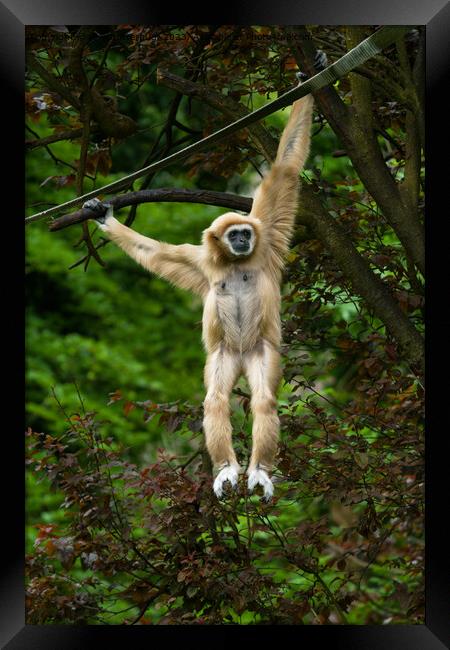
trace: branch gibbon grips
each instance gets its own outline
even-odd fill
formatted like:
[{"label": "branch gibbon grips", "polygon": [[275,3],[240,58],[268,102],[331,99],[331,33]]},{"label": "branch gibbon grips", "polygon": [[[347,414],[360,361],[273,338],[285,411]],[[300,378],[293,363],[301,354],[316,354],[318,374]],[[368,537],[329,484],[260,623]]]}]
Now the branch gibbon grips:
[{"label": "branch gibbon grips", "polygon": [[240,375],[246,376],[251,391],[252,431],[252,449],[247,471],[249,492],[261,485],[266,502],[273,496],[273,486],[270,477],[278,447],[279,425],[276,404],[276,393],[281,377],[279,346],[281,342],[280,289],[285,254],[288,250],[298,204],[299,173],[303,168],[309,152],[313,102],[312,96],[308,95],[293,104],[288,122],[280,141],[275,161],[255,193],[251,213],[246,216],[230,212],[220,215],[203,233],[201,244],[172,245],[143,236],[123,225],[114,217],[112,207],[93,199],[83,205],[96,213],[94,218],[106,235],[143,267],[180,287],[201,296],[203,300],[203,342],[207,355],[204,373],[205,390],[203,427],[206,445],[214,467],[213,489],[218,498],[222,497],[226,482],[236,488],[241,469],[232,446],[232,429],[230,419],[230,394]]}]

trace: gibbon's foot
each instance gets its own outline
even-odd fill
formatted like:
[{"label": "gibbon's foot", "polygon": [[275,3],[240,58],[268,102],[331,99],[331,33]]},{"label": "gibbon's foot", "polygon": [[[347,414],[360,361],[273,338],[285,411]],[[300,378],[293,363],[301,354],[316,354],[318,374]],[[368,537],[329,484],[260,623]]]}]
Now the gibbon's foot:
[{"label": "gibbon's foot", "polygon": [[248,489],[251,494],[257,485],[261,485],[263,487],[264,493],[260,500],[266,503],[270,501],[273,495],[274,488],[271,480],[268,475],[266,471],[258,467],[249,472],[248,479]]},{"label": "gibbon's foot", "polygon": [[97,198],[93,198],[83,203],[82,207],[90,210],[95,213],[96,216],[93,218],[100,227],[104,226],[107,218],[111,216],[112,208],[111,204],[105,203]]},{"label": "gibbon's foot", "polygon": [[213,488],[216,495],[219,499],[223,497],[224,484],[226,481],[230,481],[231,486],[234,490],[237,488],[238,476],[238,470],[235,466],[228,465],[221,470],[214,481]]},{"label": "gibbon's foot", "polygon": [[[317,73],[320,72],[327,67],[328,61],[326,53],[322,50],[318,49],[315,54],[314,61],[314,68],[316,69]],[[296,76],[300,84],[304,82],[310,76],[306,73],[302,72],[297,72]]]}]

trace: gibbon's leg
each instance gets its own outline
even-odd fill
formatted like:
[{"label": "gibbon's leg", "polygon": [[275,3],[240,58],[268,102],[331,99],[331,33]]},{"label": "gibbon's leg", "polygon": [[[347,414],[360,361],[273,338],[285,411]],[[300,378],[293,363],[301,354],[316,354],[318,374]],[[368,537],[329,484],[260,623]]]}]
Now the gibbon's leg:
[{"label": "gibbon's leg", "polygon": [[272,469],[277,450],[279,434],[279,421],[276,405],[276,392],[281,376],[280,356],[279,352],[263,339],[254,349],[246,353],[243,359],[244,369],[251,391],[251,408],[253,417],[252,438],[252,454],[247,472],[248,476],[248,488],[250,492],[259,484],[263,487],[264,493],[263,500],[269,501],[273,494],[273,485],[268,474]]},{"label": "gibbon's leg", "polygon": [[232,445],[232,428],[230,420],[230,411],[229,402],[231,391],[239,374],[241,367],[239,353],[227,350],[222,344],[218,349],[208,355],[206,363],[204,376],[207,392],[204,402],[204,412],[203,427],[205,435],[206,446],[214,466],[214,470],[218,472],[213,485],[214,492],[219,499],[222,495],[224,482],[230,481],[232,487],[236,487],[240,468]]}]

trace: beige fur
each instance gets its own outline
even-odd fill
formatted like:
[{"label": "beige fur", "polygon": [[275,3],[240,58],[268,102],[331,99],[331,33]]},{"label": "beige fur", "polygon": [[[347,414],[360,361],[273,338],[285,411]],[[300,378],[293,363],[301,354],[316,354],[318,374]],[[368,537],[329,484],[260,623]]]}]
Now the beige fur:
[{"label": "beige fur", "polygon": [[[229,411],[230,394],[239,377],[245,374],[251,390],[251,406],[253,417],[253,444],[248,473],[253,476],[252,485],[262,482],[255,472],[272,470],[277,448],[279,425],[276,407],[276,392],[281,376],[279,348],[281,341],[280,302],[280,284],[284,261],[292,233],[298,203],[299,173],[308,157],[313,101],[309,95],[294,103],[288,123],[281,138],[275,162],[256,192],[251,213],[247,216],[231,213],[220,216],[204,231],[201,245],[170,245],[143,236],[116,221],[110,210],[102,227],[109,237],[142,266],[179,286],[200,295],[204,301],[203,324],[203,341],[207,354],[204,377],[207,393],[204,402],[204,429],[207,447],[216,471],[227,468],[225,476],[235,476],[231,470],[239,471],[239,465],[232,446],[232,430]],[[232,224],[252,224],[256,239],[252,253],[246,257],[235,257],[223,240],[224,233]],[[216,494],[221,495],[221,481]]]}]

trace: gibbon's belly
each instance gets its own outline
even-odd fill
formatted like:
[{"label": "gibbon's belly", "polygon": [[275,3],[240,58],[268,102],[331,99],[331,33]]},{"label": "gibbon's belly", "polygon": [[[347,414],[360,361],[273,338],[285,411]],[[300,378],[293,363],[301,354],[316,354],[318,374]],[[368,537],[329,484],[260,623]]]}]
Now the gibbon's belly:
[{"label": "gibbon's belly", "polygon": [[262,316],[261,301],[258,289],[258,274],[254,271],[248,270],[244,271],[236,269],[229,275],[214,285],[216,312],[223,331],[223,341],[229,347],[242,352],[253,348],[259,338]]}]

